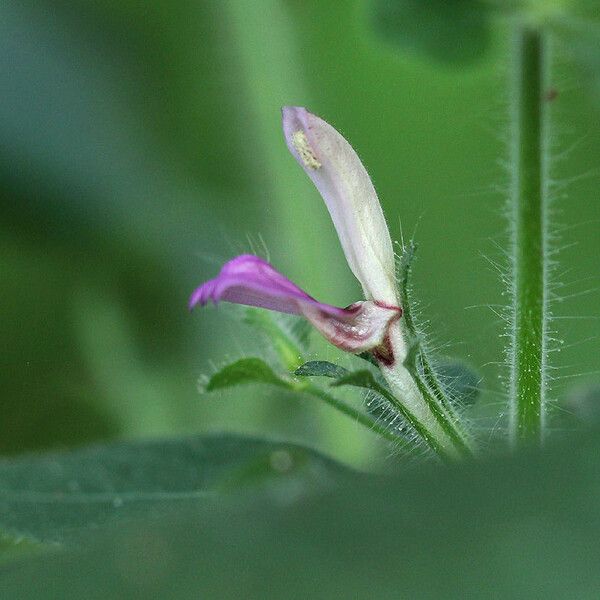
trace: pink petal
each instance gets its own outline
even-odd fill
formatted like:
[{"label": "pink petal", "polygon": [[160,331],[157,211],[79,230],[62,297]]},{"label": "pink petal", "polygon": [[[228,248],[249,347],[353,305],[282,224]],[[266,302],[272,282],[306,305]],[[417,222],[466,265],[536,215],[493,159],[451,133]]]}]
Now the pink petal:
[{"label": "pink petal", "polygon": [[400,317],[401,311],[398,307],[386,306],[372,301],[358,302],[346,308],[341,308],[318,302],[289,280],[274,269],[269,263],[258,257],[251,255],[241,255],[226,263],[217,277],[206,282],[194,291],[189,302],[190,308],[210,302],[217,303],[221,300],[234,303],[265,308],[285,313],[301,315],[308,319],[332,344],[346,351],[356,353],[367,351],[381,344],[386,336],[390,325]]},{"label": "pink petal", "polygon": [[302,107],[284,107],[282,111],[284,134],[289,150],[316,186],[325,202],[334,224],[348,263],[352,271],[361,284],[366,298],[376,300],[393,305],[398,303],[398,294],[395,281],[395,268],[393,248],[386,222],[374,187],[366,170],[353,148],[343,136],[326,122]]}]

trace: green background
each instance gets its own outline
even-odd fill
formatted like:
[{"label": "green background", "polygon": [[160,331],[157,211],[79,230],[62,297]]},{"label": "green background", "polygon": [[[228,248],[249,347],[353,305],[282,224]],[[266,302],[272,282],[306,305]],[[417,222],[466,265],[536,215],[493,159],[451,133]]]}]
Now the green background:
[{"label": "green background", "polygon": [[[509,183],[508,158],[510,37],[505,23],[496,22],[479,45],[460,37],[469,61],[440,60],[406,44],[377,38],[365,3],[284,0],[228,1],[4,1],[0,8],[0,281],[0,385],[2,390],[1,453],[76,445],[97,439],[142,437],[208,431],[239,431],[301,441],[358,465],[370,464],[377,453],[389,453],[375,438],[326,408],[267,389],[248,388],[201,397],[196,380],[228,359],[265,353],[264,346],[226,307],[187,313],[187,298],[195,286],[216,274],[221,263],[237,254],[255,249],[315,297],[342,306],[361,298],[320,197],[287,152],[280,129],[281,105],[305,105],[337,127],[357,149],[376,185],[394,239],[415,234],[420,247],[415,276],[417,292],[433,343],[444,353],[466,358],[482,372],[484,393],[474,420],[486,439],[501,437],[505,409],[502,307],[509,301],[494,265],[506,265],[507,229],[504,213]],[[552,167],[557,259],[555,316],[559,352],[550,355],[556,368],[552,396],[563,404],[552,423],[557,430],[570,426],[560,415],[572,409],[580,387],[594,381],[597,368],[599,219],[600,98],[591,61],[581,69],[575,44],[566,40],[555,40],[553,85],[559,94],[552,102],[554,160]],[[324,345],[313,358],[334,359],[338,355]]]}]

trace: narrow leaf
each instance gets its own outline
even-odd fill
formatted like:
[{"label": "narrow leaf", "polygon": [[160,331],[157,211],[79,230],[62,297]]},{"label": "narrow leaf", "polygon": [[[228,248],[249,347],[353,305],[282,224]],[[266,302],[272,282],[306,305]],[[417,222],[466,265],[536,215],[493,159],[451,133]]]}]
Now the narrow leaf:
[{"label": "narrow leaf", "polygon": [[373,356],[371,352],[364,352],[356,355],[357,357],[362,359],[376,367],[379,368],[379,366],[376,360]]},{"label": "narrow leaf", "polygon": [[[423,425],[416,417],[401,401],[401,399],[396,398],[384,387],[378,383],[373,373],[367,370],[353,372],[333,382],[332,386],[341,386],[348,385],[367,389],[380,395],[387,401],[402,418],[418,435],[427,441],[427,442],[435,452],[440,452],[440,448],[435,439],[431,436]],[[402,423],[400,430],[401,434],[405,434],[409,432]]]},{"label": "narrow leaf", "polygon": [[343,377],[349,373],[347,369],[343,367],[327,361],[320,361],[310,361],[303,364],[295,370],[294,374],[298,376],[310,376],[327,377],[337,379]]},{"label": "narrow leaf", "polygon": [[385,390],[376,380],[373,374],[367,370],[360,370],[358,371],[350,372],[346,375],[337,379],[331,385],[336,387],[347,385],[371,390],[379,393],[383,395],[387,395]]},{"label": "narrow leaf", "polygon": [[480,375],[470,366],[459,360],[445,359],[434,363],[434,369],[439,380],[444,389],[449,400],[458,406],[471,406],[476,402],[480,394]]},{"label": "narrow leaf", "polygon": [[279,376],[262,359],[256,358],[245,358],[237,361],[226,366],[211,376],[203,388],[208,392],[246,384],[257,383],[264,383],[278,386],[288,388],[292,387],[290,383]]},{"label": "narrow leaf", "polygon": [[247,308],[244,312],[243,322],[259,331],[269,342],[282,364],[289,370],[296,368],[302,361],[302,353],[307,350],[309,333],[312,326],[302,318],[291,315],[282,315],[256,308]]}]

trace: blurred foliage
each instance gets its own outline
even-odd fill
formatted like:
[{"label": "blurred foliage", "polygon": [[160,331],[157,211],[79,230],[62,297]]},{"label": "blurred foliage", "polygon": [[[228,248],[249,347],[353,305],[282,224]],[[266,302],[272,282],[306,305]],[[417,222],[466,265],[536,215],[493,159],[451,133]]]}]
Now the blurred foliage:
[{"label": "blurred foliage", "polygon": [[[600,480],[600,439],[597,430],[543,452],[462,464],[452,468],[430,467],[384,479],[367,478],[328,466],[309,453],[306,468],[290,475],[272,473],[265,490],[246,488],[246,494],[216,495],[140,504],[128,520],[127,501],[105,507],[104,525],[80,530],[63,551],[10,561],[0,567],[0,596],[13,599],[76,599],[161,598],[182,600],[196,598],[464,598],[597,598],[600,575],[596,567],[600,543],[600,515],[596,501]],[[177,478],[188,483],[195,477],[184,469],[176,468],[172,477],[162,473],[159,489],[172,488]],[[299,494],[289,480],[319,482],[323,472],[330,487],[313,486],[311,495]],[[151,446],[140,446],[140,456],[150,456]],[[28,466],[48,469],[52,465],[39,461]],[[112,492],[117,499],[122,491],[119,487]],[[203,470],[195,463],[193,473]],[[279,458],[271,464],[286,464]],[[163,460],[173,455],[172,447]]]},{"label": "blurred foliage", "polygon": [[[0,597],[18,598],[378,597],[597,597],[599,450],[598,419],[598,272],[600,203],[596,202],[600,155],[600,50],[597,5],[593,0],[454,1],[318,0],[96,0],[6,0],[0,6],[0,224],[1,454],[96,443],[88,448],[0,459]],[[260,252],[317,298],[343,306],[360,298],[322,201],[288,154],[279,128],[282,104],[306,105],[339,128],[356,148],[374,178],[394,239],[417,237],[421,254],[413,274],[428,346],[439,356],[445,390],[469,407],[484,442],[501,436],[505,404],[502,323],[506,185],[507,74],[512,10],[538,15],[552,29],[554,66],[550,91],[553,146],[553,240],[560,266],[553,290],[553,438],[582,432],[541,452],[463,464],[442,470],[393,449],[357,423],[305,394],[290,400],[290,389],[313,381],[292,379],[291,371],[322,377],[349,410],[362,404],[366,389],[386,393],[369,365],[325,345],[301,324],[224,306],[188,314],[189,293],[235,253]],[[358,466],[388,471],[387,479],[342,467],[326,454]],[[213,383],[211,395],[199,393],[198,380]],[[268,440],[302,439],[303,445]],[[377,403],[366,407],[379,419]]]},{"label": "blurred foliage", "polygon": [[373,25],[377,33],[398,45],[401,50],[412,52],[421,52],[437,60],[449,63],[462,63],[480,59],[490,43],[491,25],[489,19],[490,5],[484,0],[372,0],[371,5]]},{"label": "blurred foliage", "polygon": [[[268,252],[273,263],[320,300],[346,306],[360,297],[319,196],[288,155],[280,132],[279,111],[283,104],[307,105],[334,124],[350,139],[371,172],[395,239],[417,232],[421,257],[415,270],[416,290],[430,324],[432,344],[477,366],[484,378],[477,408],[482,428],[494,428],[503,403],[500,322],[496,315],[503,288],[481,254],[502,263],[504,172],[498,164],[505,155],[507,34],[504,23],[470,13],[471,2],[435,3],[446,17],[432,16],[436,26],[416,40],[427,11],[423,2],[394,34],[396,44],[381,44],[373,31],[374,10],[402,10],[414,4],[347,0],[326,4],[315,0],[137,1],[7,0],[0,6],[0,79],[3,95],[0,105],[0,276],[1,388],[0,451],[4,453],[74,445],[105,438],[184,434],[219,429],[271,434],[301,440],[358,465],[369,464],[377,454],[389,451],[354,423],[311,401],[292,403],[278,389],[261,387],[219,392],[219,402],[197,394],[197,380],[226,362],[263,353],[263,342],[225,308],[187,313],[187,296],[199,282],[214,275],[221,262],[242,251]],[[556,323],[566,342],[554,359],[558,368],[554,394],[560,398],[575,374],[597,370],[593,343],[600,331],[597,308],[594,280],[580,281],[597,273],[600,206],[595,201],[600,143],[599,97],[593,90],[599,53],[585,46],[588,67],[579,71],[572,59],[579,51],[567,36],[556,48],[555,146],[562,159],[553,166],[560,222],[568,226],[559,245],[579,241],[578,250],[563,252],[563,274],[557,293],[570,301],[555,305]],[[350,366],[350,360],[323,346],[306,357]],[[453,62],[454,68],[405,49],[424,47]],[[573,13],[591,32],[596,29],[586,13]],[[457,59],[474,54],[481,57],[467,65]],[[399,22],[379,18],[382,28]],[[472,19],[484,28],[477,34]]]},{"label": "blurred foliage", "polygon": [[[102,446],[93,446],[65,453],[48,453],[41,456],[26,456],[10,461],[0,461],[0,529],[9,550],[8,538],[19,541],[14,546],[24,555],[21,542],[29,542],[33,551],[38,550],[34,544],[44,544],[46,548],[74,544],[96,536],[95,530],[110,523],[125,525],[139,517],[157,516],[201,506],[217,497],[259,490],[267,498],[279,502],[297,502],[309,494],[329,488],[351,475],[348,469],[301,446],[232,435],[207,435],[155,441],[125,442]],[[362,476],[355,473],[354,478],[360,480]]]}]

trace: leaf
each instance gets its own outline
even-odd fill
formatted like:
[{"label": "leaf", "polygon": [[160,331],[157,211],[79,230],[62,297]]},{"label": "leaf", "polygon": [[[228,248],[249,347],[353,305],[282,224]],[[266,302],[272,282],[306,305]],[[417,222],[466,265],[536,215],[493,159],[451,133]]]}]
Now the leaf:
[{"label": "leaf", "polygon": [[26,556],[28,557],[36,553],[46,552],[52,549],[52,546],[38,542],[21,535],[9,535],[0,531],[0,563],[12,560]]},{"label": "leaf", "polygon": [[600,511],[597,500],[600,477],[600,437],[598,433],[576,436],[563,445],[547,445],[543,452],[529,452],[447,468],[424,467],[377,481],[352,480],[291,506],[271,497],[238,497],[230,503],[218,500],[182,509],[167,516],[149,513],[124,527],[117,523],[97,530],[84,551],[74,548],[64,553],[30,559],[0,568],[0,597],[12,600],[154,598],[165,600],[189,600],[199,598],[243,598],[248,600],[278,598],[374,598],[385,600],[401,598],[438,599],[487,598],[597,598],[600,581],[597,559],[600,554]]},{"label": "leaf", "polygon": [[275,351],[284,367],[289,370],[295,369],[302,361],[302,353],[307,349],[310,330],[311,326],[302,318],[292,315],[283,315],[255,308],[246,308],[243,312],[243,322],[261,332],[267,339]]},{"label": "leaf", "polygon": [[207,435],[178,439],[114,443],[108,445],[94,446],[70,452],[27,456],[11,460],[0,461],[0,530],[14,536],[25,536],[35,540],[59,542],[73,538],[109,522],[124,523],[132,519],[182,510],[194,510],[208,499],[242,490],[258,490],[283,502],[294,502],[309,492],[329,486],[339,477],[347,476],[351,471],[307,448],[297,445],[233,435]]},{"label": "leaf", "polygon": [[371,352],[362,352],[362,353],[355,355],[358,357],[376,367],[379,368],[379,366],[376,360],[373,356]]},{"label": "leaf", "polygon": [[[309,361],[297,368],[294,374],[300,376],[316,376],[329,377],[335,379],[339,379],[348,376],[352,372],[344,367],[335,364],[328,361]],[[379,386],[389,391],[389,386],[379,371],[372,372],[373,377]],[[369,353],[361,353],[358,357],[379,368],[377,362],[373,359]]]},{"label": "leaf", "polygon": [[348,385],[367,389],[376,395],[377,402],[370,404],[369,410],[373,416],[382,418],[385,423],[392,427],[397,435],[411,439],[413,429],[424,439],[428,439],[427,431],[411,411],[394,397],[389,390],[378,382],[374,374],[367,370],[353,372],[333,382],[332,386],[341,386]]},{"label": "leaf", "polygon": [[387,391],[377,382],[373,373],[367,370],[360,370],[358,371],[350,372],[346,375],[339,378],[330,385],[337,387],[347,385],[371,390],[385,396]]},{"label": "leaf", "polygon": [[278,376],[262,359],[256,358],[243,358],[224,367],[210,377],[204,387],[205,391],[209,392],[236,386],[255,383],[264,383],[274,385],[291,389],[293,386],[287,381]]},{"label": "leaf", "polygon": [[293,319],[290,328],[290,333],[293,338],[301,348],[304,352],[310,348],[310,338],[314,330],[313,325],[305,319],[301,317],[289,316],[290,319]]},{"label": "leaf", "polygon": [[462,361],[451,359],[435,360],[434,367],[435,372],[446,393],[447,398],[453,403],[459,406],[471,406],[476,402],[480,394],[480,383],[481,377],[473,368]]},{"label": "leaf", "polygon": [[376,423],[387,431],[408,441],[412,440],[411,432],[406,420],[397,409],[380,390],[384,390],[389,393],[389,389],[382,375],[378,372],[373,373],[369,371],[350,372],[345,368],[326,361],[309,361],[296,370],[295,375],[316,376],[322,376],[337,379],[330,385],[352,385],[356,387],[366,388],[368,392],[364,400],[367,413],[373,418]]},{"label": "leaf", "polygon": [[320,361],[309,361],[297,368],[294,372],[295,375],[300,376],[307,376],[328,377],[337,379],[349,373],[347,369],[343,367],[327,361]]}]

